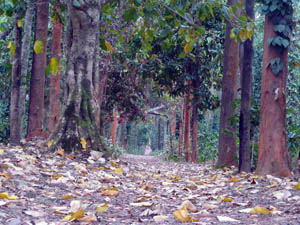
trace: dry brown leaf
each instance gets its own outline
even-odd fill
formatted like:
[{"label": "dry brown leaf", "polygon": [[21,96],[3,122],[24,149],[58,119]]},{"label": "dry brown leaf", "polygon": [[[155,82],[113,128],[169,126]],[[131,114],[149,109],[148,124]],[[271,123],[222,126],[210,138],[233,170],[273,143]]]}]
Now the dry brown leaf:
[{"label": "dry brown leaf", "polygon": [[55,153],[57,154],[63,157],[64,157],[65,154],[63,149],[61,148]]},{"label": "dry brown leaf", "polygon": [[211,204],[206,203],[202,205],[202,208],[208,209],[212,209],[211,210],[219,208],[219,206],[212,204]]},{"label": "dry brown leaf", "polygon": [[264,215],[272,213],[271,212],[271,210],[269,210],[261,206],[258,206],[254,208],[249,211],[250,214],[264,214]]},{"label": "dry brown leaf", "polygon": [[158,216],[154,216],[153,218],[156,223],[160,223],[164,221],[169,218],[169,216],[159,215]]},{"label": "dry brown leaf", "polygon": [[4,173],[0,172],[0,176],[7,177],[5,178],[9,179],[13,177],[9,174],[7,173]]},{"label": "dry brown leaf", "polygon": [[74,197],[70,194],[67,195],[65,195],[61,198],[64,200],[68,200]]},{"label": "dry brown leaf", "polygon": [[97,207],[96,211],[99,212],[107,212],[108,210],[108,205],[109,204],[105,203],[104,204],[98,207]]},{"label": "dry brown leaf", "polygon": [[239,179],[235,177],[231,177],[229,181],[231,182],[235,182],[239,181]]},{"label": "dry brown leaf", "polygon": [[104,190],[103,192],[102,190],[102,195],[105,196],[110,196],[115,197],[119,195],[119,192],[115,190]]},{"label": "dry brown leaf", "polygon": [[193,212],[197,212],[198,210],[197,209],[191,201],[187,200],[183,202],[179,208],[187,208],[185,209],[189,210]]},{"label": "dry brown leaf", "polygon": [[186,208],[185,206],[184,208],[180,209],[177,210],[173,212],[173,216],[179,221],[182,222],[191,222],[192,220],[192,219],[189,214],[187,209]]},{"label": "dry brown leaf", "polygon": [[135,203],[130,203],[131,206],[144,207],[150,207],[154,204],[151,202],[133,202]]}]

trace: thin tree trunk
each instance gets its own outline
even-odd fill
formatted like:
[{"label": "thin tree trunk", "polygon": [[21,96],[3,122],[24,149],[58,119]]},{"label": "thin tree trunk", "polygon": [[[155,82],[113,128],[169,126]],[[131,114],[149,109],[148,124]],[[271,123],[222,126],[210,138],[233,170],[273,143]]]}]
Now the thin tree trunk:
[{"label": "thin tree trunk", "polygon": [[21,78],[21,60],[22,38],[22,27],[18,26],[19,15],[15,15],[14,26],[14,39],[15,51],[13,56],[12,79],[11,87],[10,112],[10,143],[14,145],[16,145],[20,144],[21,134],[21,129],[20,131],[22,121],[20,120],[19,113],[20,90]]},{"label": "thin tree trunk", "polygon": [[[235,130],[230,123],[230,118],[236,113],[232,106],[232,102],[237,96],[238,73],[239,57],[239,43],[236,43],[235,40],[230,38],[230,34],[232,27],[231,23],[227,21],[226,29],[226,33],[224,55],[224,63],[222,85],[221,110],[220,117],[219,140],[218,154],[218,159],[217,166],[226,166],[237,165],[236,154],[236,143]],[[227,6],[235,4],[239,2],[238,0],[228,0]]]},{"label": "thin tree trunk", "polygon": [[174,142],[176,138],[176,106],[172,106],[171,111],[171,121],[170,138],[170,148],[171,152],[174,152],[175,149]]},{"label": "thin tree trunk", "polygon": [[[253,55],[254,55],[253,44],[253,39],[249,40],[246,40],[243,45],[243,49],[244,53],[243,54],[241,78],[241,109],[240,113],[239,136],[240,142],[239,151],[239,171],[251,172],[251,162],[250,139],[250,111],[251,99],[252,77]],[[254,19],[254,0],[246,0],[246,6],[245,4],[247,14],[250,18]]]},{"label": "thin tree trunk", "polygon": [[49,2],[46,0],[36,0],[36,24],[35,41],[42,41],[43,45],[43,52],[40,54],[33,53],[33,66],[30,84],[30,98],[29,107],[28,130],[28,138],[39,137],[43,137],[44,100],[45,75],[47,63],[46,58],[47,47],[48,25],[48,18]]},{"label": "thin tree trunk", "polygon": [[187,162],[190,162],[191,160],[190,147],[190,119],[191,105],[190,101],[191,89],[191,82],[189,79],[187,86],[188,91],[187,92],[185,97],[185,101],[184,106],[185,106],[184,113],[185,111],[184,129],[184,144],[185,158]]},{"label": "thin tree trunk", "polygon": [[109,154],[109,150],[103,141],[99,134],[99,124],[95,123],[96,115],[96,110],[99,105],[97,96],[95,94],[93,83],[93,75],[96,73],[94,65],[99,58],[95,58],[95,49],[99,47],[99,42],[97,34],[99,31],[99,21],[102,1],[89,0],[81,1],[78,7],[73,6],[72,1],[68,1],[68,7],[70,18],[70,25],[69,29],[72,33],[68,36],[67,45],[72,47],[67,54],[67,65],[65,91],[65,106],[59,124],[49,139],[54,141],[51,150],[61,146],[66,152],[70,152],[74,150],[79,150],[83,148],[80,142],[84,138],[88,143],[87,147],[96,150],[100,150]]},{"label": "thin tree trunk", "polygon": [[158,131],[157,142],[157,146],[158,150],[161,150],[162,146],[161,148],[161,119],[162,118],[158,117],[158,124],[157,122],[158,126],[158,129],[157,127]]},{"label": "thin tree trunk", "polygon": [[24,29],[24,33],[22,43],[22,54],[21,58],[22,62],[21,61],[22,66],[21,71],[21,82],[20,93],[19,112],[19,116],[21,123],[20,131],[21,133],[21,138],[25,129],[24,128],[25,123],[24,123],[26,111],[25,108],[26,98],[27,80],[27,76],[29,68],[29,57],[31,45],[31,41],[30,41],[32,30],[32,26],[35,7],[34,6],[34,0],[27,0],[27,6],[25,18]]},{"label": "thin tree trunk", "polygon": [[178,156],[181,157],[182,155],[183,149],[182,149],[184,141],[184,109],[185,107],[184,103],[184,99],[181,99],[180,102],[181,107],[180,108],[180,112],[181,118],[180,116],[179,132],[179,137],[178,152]]},{"label": "thin tree trunk", "polygon": [[112,144],[115,145],[116,141],[117,129],[118,115],[118,111],[119,110],[115,109],[113,111],[113,116],[112,129],[112,133],[111,137],[112,141]]},{"label": "thin tree trunk", "polygon": [[[60,104],[61,106],[60,97],[60,76],[61,78],[60,65],[61,49],[62,29],[63,27],[61,22],[58,16],[57,15],[57,19],[54,21],[53,26],[52,36],[51,51],[52,60],[56,61],[58,66],[57,71],[52,72],[50,80],[50,86],[49,99],[50,111],[49,115],[48,128],[50,132],[52,132],[57,124],[58,124],[60,116]],[[59,9],[58,5],[55,9],[58,14]]]},{"label": "thin tree trunk", "polygon": [[198,111],[199,97],[200,79],[198,73],[192,83],[193,85],[193,92],[194,92],[192,108],[192,162],[197,163],[199,162],[198,155]]},{"label": "thin tree trunk", "polygon": [[[260,126],[259,149],[257,173],[261,175],[269,174],[277,176],[288,176],[291,174],[288,163],[288,151],[286,135],[286,82],[288,71],[288,48],[284,49],[280,55],[273,46],[266,44],[268,40],[276,35],[274,31],[274,26],[270,18],[267,15],[265,18],[264,39],[263,68],[262,74],[261,97]],[[280,57],[283,65],[283,69],[279,74],[275,75],[272,71],[269,65],[270,60],[279,57]]]}]

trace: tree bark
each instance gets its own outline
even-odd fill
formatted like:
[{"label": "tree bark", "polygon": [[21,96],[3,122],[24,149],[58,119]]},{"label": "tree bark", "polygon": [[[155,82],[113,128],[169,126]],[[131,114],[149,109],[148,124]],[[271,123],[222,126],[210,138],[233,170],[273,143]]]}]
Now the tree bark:
[{"label": "tree bark", "polygon": [[[249,40],[246,40],[243,47],[243,55],[241,79],[241,108],[240,112],[239,133],[240,144],[239,149],[239,171],[251,172],[251,162],[250,139],[250,111],[251,101],[252,75],[253,57],[254,53],[253,46],[253,39]],[[254,0],[246,0],[245,8],[247,14],[250,18],[254,19]]]},{"label": "tree bark", "polygon": [[11,88],[10,111],[10,143],[14,145],[16,145],[20,144],[21,134],[21,129],[20,131],[22,121],[20,120],[19,113],[20,92],[21,76],[21,60],[22,38],[22,27],[18,26],[19,15],[15,15],[14,26],[14,38],[15,52],[13,56],[13,60]]},{"label": "tree bark", "polygon": [[[280,55],[275,48],[267,44],[268,40],[276,35],[274,31],[274,26],[270,18],[267,15],[265,18],[264,39],[263,67],[262,74],[261,99],[260,126],[259,149],[257,173],[261,175],[269,174],[282,177],[291,175],[288,163],[288,151],[286,135],[286,82],[288,71],[288,51],[287,47]],[[269,65],[270,60],[279,57],[280,57],[283,64],[283,69],[278,75],[274,75]]]},{"label": "tree bark", "polygon": [[50,149],[55,149],[60,146],[67,152],[83,149],[80,142],[83,137],[88,142],[88,147],[94,150],[100,150],[108,153],[109,149],[105,146],[103,141],[99,134],[99,124],[95,123],[97,106],[99,107],[93,84],[93,77],[97,72],[94,65],[98,59],[95,56],[95,49],[99,47],[99,42],[97,34],[99,31],[99,20],[101,8],[101,1],[90,0],[81,1],[79,6],[73,6],[72,1],[68,1],[68,7],[70,18],[70,25],[69,29],[71,32],[67,41],[67,46],[72,46],[67,52],[67,65],[65,90],[66,96],[65,95],[64,109],[58,125],[50,138],[54,142]]},{"label": "tree bark", "polygon": [[179,137],[178,152],[178,156],[181,157],[182,155],[183,149],[182,149],[184,141],[184,133],[183,135],[184,129],[184,101],[182,98],[180,101],[181,108],[180,106],[180,114],[181,114],[179,126]]},{"label": "tree bark", "polygon": [[22,63],[21,72],[21,80],[20,95],[19,112],[19,116],[21,123],[20,131],[21,133],[21,138],[25,128],[24,130],[25,111],[26,113],[25,104],[26,100],[27,76],[29,68],[29,59],[31,44],[30,38],[31,38],[32,29],[33,17],[35,8],[34,4],[35,0],[27,0],[27,7],[25,17],[24,29],[24,33],[22,43],[22,52],[21,61],[22,59],[21,65]]},{"label": "tree bark", "polygon": [[[60,108],[61,104],[60,99],[60,81],[61,73],[60,68],[61,48],[62,30],[63,26],[58,16],[57,17],[57,18],[53,23],[52,39],[51,48],[51,57],[56,59],[58,66],[58,70],[54,73],[51,74],[50,83],[49,101],[50,109],[48,124],[48,129],[51,133],[59,122],[60,114]],[[55,10],[58,15],[59,11],[59,7],[57,6],[56,6]]]},{"label": "tree bark", "polygon": [[186,163],[191,161],[190,146],[190,119],[191,105],[190,101],[191,89],[191,82],[189,79],[187,86],[187,94],[186,92],[184,107],[185,107],[184,112],[185,112],[184,129],[184,147]]},{"label": "tree bark", "polygon": [[[218,159],[217,166],[226,166],[237,165],[236,154],[236,144],[235,129],[231,126],[230,122],[230,118],[235,114],[235,110],[233,109],[232,104],[233,100],[237,97],[238,72],[239,58],[239,43],[236,43],[235,40],[230,38],[230,33],[232,26],[230,22],[227,22],[226,29],[226,33],[224,55],[224,63],[222,85],[221,110],[220,117],[220,121],[219,136]],[[239,2],[238,0],[228,0],[227,6],[235,4]]]},{"label": "tree bark", "polygon": [[198,111],[199,97],[200,79],[198,74],[196,74],[194,80],[192,81],[194,96],[193,94],[192,111],[192,157],[191,155],[192,161],[193,163],[197,163],[199,162],[198,155]]},{"label": "tree bark", "polygon": [[111,137],[113,146],[115,145],[116,141],[117,130],[118,116],[118,111],[119,110],[115,109],[113,111],[113,116],[112,129],[112,133]]},{"label": "tree bark", "polygon": [[44,100],[45,75],[47,63],[46,58],[47,47],[48,25],[48,16],[49,4],[47,0],[36,0],[36,24],[35,41],[42,41],[43,45],[43,52],[40,54],[33,53],[33,66],[30,84],[30,98],[29,107],[28,130],[28,138],[39,137],[43,137]]},{"label": "tree bark", "polygon": [[161,140],[161,135],[162,137],[161,132],[161,125],[162,119],[161,121],[160,115],[157,120],[158,121],[157,126],[158,124],[158,131],[157,136],[158,134],[157,139],[157,146],[158,150],[161,150],[162,149]]},{"label": "tree bark", "polygon": [[172,106],[171,111],[171,120],[170,137],[170,148],[171,152],[174,152],[175,149],[174,142],[176,138],[176,106]]}]

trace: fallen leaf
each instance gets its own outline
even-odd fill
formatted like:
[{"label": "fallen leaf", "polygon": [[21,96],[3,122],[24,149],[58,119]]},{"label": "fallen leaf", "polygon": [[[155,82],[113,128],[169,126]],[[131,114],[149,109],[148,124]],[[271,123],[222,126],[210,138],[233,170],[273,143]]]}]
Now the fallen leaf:
[{"label": "fallen leaf", "polygon": [[273,196],[279,200],[284,200],[291,196],[292,195],[290,191],[286,190],[279,190],[281,191],[277,191],[273,193]]},{"label": "fallen leaf", "polygon": [[231,177],[229,181],[232,182],[237,182],[239,179],[235,177]]},{"label": "fallen leaf", "polygon": [[153,205],[153,203],[151,202],[139,202],[135,203],[130,203],[131,206],[144,207],[149,207]]},{"label": "fallen leaf", "polygon": [[256,207],[249,211],[251,212],[248,213],[253,214],[262,214],[266,215],[271,213],[271,211],[261,206],[258,206]]},{"label": "fallen leaf", "polygon": [[53,145],[54,141],[55,140],[49,140],[47,143],[49,149],[52,145]]},{"label": "fallen leaf", "polygon": [[296,189],[300,189],[300,182],[298,182],[297,185],[296,185],[292,188]]},{"label": "fallen leaf", "polygon": [[115,197],[119,195],[118,191],[114,190],[104,190],[102,193],[103,196],[111,196]]},{"label": "fallen leaf", "polygon": [[219,208],[219,206],[212,204],[208,204],[206,203],[202,205],[202,208],[208,209],[212,209],[211,210]]},{"label": "fallen leaf", "polygon": [[25,214],[35,217],[44,217],[45,216],[45,212],[34,210],[28,210],[24,212]]},{"label": "fallen leaf", "polygon": [[107,212],[108,210],[108,204],[106,203],[102,205],[98,207],[97,207],[96,211],[99,212]]},{"label": "fallen leaf", "polygon": [[4,173],[0,172],[0,176],[7,177],[5,178],[10,179],[12,176],[10,174],[6,173]]},{"label": "fallen leaf", "polygon": [[173,216],[179,221],[182,222],[191,222],[192,220],[192,219],[189,214],[187,209],[186,208],[185,206],[184,208],[180,209],[177,210],[173,212]]},{"label": "fallen leaf", "polygon": [[164,221],[169,218],[169,216],[159,215],[158,216],[154,216],[153,218],[156,223],[159,223]]},{"label": "fallen leaf", "polygon": [[67,195],[65,195],[61,198],[64,200],[68,200],[72,198],[73,198],[73,196],[69,194]]},{"label": "fallen leaf", "polygon": [[121,168],[116,168],[114,171],[115,174],[123,175],[123,172]]},{"label": "fallen leaf", "polygon": [[186,209],[192,211],[193,212],[197,212],[198,210],[197,209],[191,201],[187,200],[183,202],[179,208],[183,208],[186,207]]},{"label": "fallen leaf", "polygon": [[14,195],[9,196],[8,193],[9,192],[3,192],[1,193],[0,194],[0,199],[14,200],[18,200],[20,198],[18,196]]},{"label": "fallen leaf", "polygon": [[86,141],[84,138],[80,138],[80,142],[82,146],[83,149],[86,149],[87,142]]},{"label": "fallen leaf", "polygon": [[228,197],[226,198],[225,198],[221,201],[224,202],[232,202],[232,199]]},{"label": "fallen leaf", "polygon": [[226,216],[217,216],[217,219],[221,222],[236,222],[240,223],[240,221]]},{"label": "fallen leaf", "polygon": [[61,156],[64,157],[65,154],[63,149],[61,147],[56,153]]}]

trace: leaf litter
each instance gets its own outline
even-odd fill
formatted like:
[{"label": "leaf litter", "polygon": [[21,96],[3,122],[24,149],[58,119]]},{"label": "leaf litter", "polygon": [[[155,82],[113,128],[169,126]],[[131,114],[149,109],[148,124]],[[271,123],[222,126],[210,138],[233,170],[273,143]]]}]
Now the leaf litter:
[{"label": "leaf litter", "polygon": [[1,160],[0,173],[0,224],[15,225],[35,224],[40,225],[83,224],[188,224],[256,224],[263,225],[278,224],[283,225],[300,223],[300,177],[278,178],[269,175],[261,177],[251,173],[237,173],[235,168],[215,169],[211,163],[201,164],[175,163],[165,161],[155,156],[141,156],[125,154],[118,159],[103,159],[101,153],[90,150],[86,150],[76,155],[69,155],[61,149],[55,153],[47,152],[40,148],[40,143],[28,142],[22,147],[10,147],[0,144],[0,156]]}]

